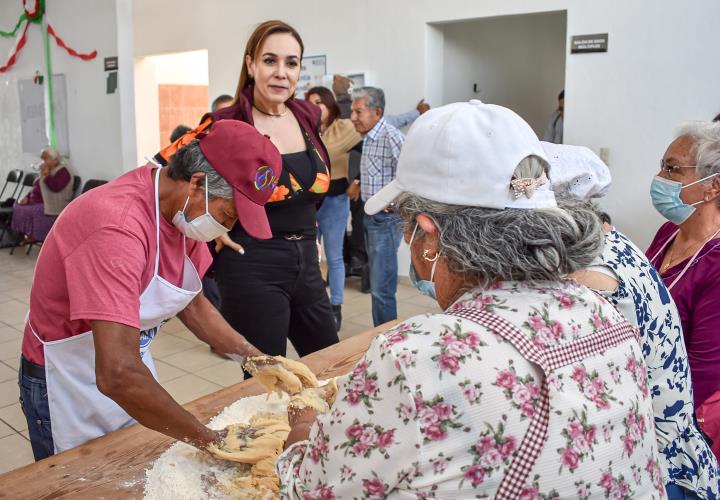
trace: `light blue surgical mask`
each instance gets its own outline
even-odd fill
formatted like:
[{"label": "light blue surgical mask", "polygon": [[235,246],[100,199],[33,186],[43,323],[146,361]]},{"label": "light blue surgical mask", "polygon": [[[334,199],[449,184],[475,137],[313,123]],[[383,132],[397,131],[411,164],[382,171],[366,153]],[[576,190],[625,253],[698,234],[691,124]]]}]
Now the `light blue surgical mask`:
[{"label": "light blue surgical mask", "polygon": [[[434,259],[426,259],[433,262],[433,267],[432,265],[430,280],[424,280],[418,279],[414,266],[411,259],[409,273],[409,278],[411,282],[422,294],[432,298],[432,299],[437,300],[435,285],[433,281],[435,271],[438,259],[439,259],[439,252]],[[410,249],[419,224],[416,223],[409,242],[408,245]]]},{"label": "light blue surgical mask", "polygon": [[680,197],[681,190],[711,178],[719,174],[712,174],[703,178],[685,185],[680,182],[672,180],[656,175],[651,184],[650,193],[653,205],[661,215],[674,224],[679,225],[686,221],[695,211],[695,206],[704,202],[704,199],[692,204],[687,204],[682,201]]}]

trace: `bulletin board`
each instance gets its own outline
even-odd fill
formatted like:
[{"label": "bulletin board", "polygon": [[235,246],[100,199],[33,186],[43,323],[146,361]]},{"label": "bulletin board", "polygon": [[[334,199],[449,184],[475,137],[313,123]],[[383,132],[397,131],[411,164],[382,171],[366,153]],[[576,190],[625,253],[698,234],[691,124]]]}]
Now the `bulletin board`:
[{"label": "bulletin board", "polygon": [[[33,79],[20,79],[18,83],[18,92],[19,96],[22,144],[22,151],[29,154],[38,155],[42,148],[48,146],[49,142],[47,134],[45,99],[45,86],[34,83]],[[53,79],[53,91],[57,146],[59,153],[65,157],[69,157],[69,140],[68,133],[66,80],[64,74],[54,74]]]},{"label": "bulletin board", "polygon": [[296,89],[295,98],[303,98],[306,91],[315,86],[322,86],[323,82],[323,78],[327,73],[327,58],[324,54],[317,56],[307,56],[302,58],[300,77]]}]

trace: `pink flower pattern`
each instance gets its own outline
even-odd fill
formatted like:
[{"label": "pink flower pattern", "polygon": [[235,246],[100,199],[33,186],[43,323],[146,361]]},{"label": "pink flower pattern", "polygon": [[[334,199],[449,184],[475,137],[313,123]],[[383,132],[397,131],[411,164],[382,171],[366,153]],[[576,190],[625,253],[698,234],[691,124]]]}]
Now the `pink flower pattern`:
[{"label": "pink flower pattern", "polygon": [[631,457],[635,449],[642,441],[647,431],[646,417],[639,412],[637,404],[633,404],[630,410],[624,419],[623,424],[625,431],[622,437],[624,452]]},{"label": "pink flower pattern", "polygon": [[561,448],[557,450],[561,457],[561,463],[559,471],[562,472],[563,468],[567,468],[569,472],[573,473],[586,458],[593,452],[594,446],[598,443],[596,433],[596,426],[587,422],[587,413],[584,409],[579,415],[575,412],[565,428],[559,434],[565,438],[565,447]]},{"label": "pink flower pattern", "polygon": [[508,368],[498,372],[494,385],[503,389],[505,396],[511,403],[513,407],[520,410],[522,419],[532,417],[535,413],[541,394],[540,386],[533,376],[529,374],[523,377],[518,377],[515,369],[511,361]]},{"label": "pink flower pattern", "polygon": [[501,421],[496,428],[486,422],[485,425],[488,429],[481,433],[479,438],[469,451],[473,458],[473,464],[462,468],[464,480],[469,481],[473,487],[477,487],[483,483],[487,477],[491,476],[502,467],[508,464],[510,459],[517,449],[518,441],[514,436],[505,436],[505,424]]},{"label": "pink flower pattern", "polygon": [[610,401],[617,400],[612,395],[606,383],[595,369],[588,373],[583,365],[576,366],[571,375],[571,379],[576,382],[584,397],[593,402],[598,409],[602,410],[606,410],[610,408]]}]

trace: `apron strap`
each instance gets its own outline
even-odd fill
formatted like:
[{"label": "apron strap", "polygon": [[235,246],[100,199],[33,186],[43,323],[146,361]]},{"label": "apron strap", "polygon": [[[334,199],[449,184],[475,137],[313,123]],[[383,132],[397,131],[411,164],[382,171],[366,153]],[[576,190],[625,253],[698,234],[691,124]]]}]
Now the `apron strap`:
[{"label": "apron strap", "polygon": [[154,276],[157,276],[159,271],[160,249],[160,221],[159,198],[159,181],[161,168],[157,168],[155,176],[154,194],[155,210],[156,234],[156,253],[154,271]]},{"label": "apron strap", "polygon": [[497,500],[518,498],[522,490],[526,485],[527,479],[543,449],[546,442],[550,415],[547,376],[549,372],[564,366],[575,363],[591,355],[602,352],[631,338],[639,339],[639,332],[626,321],[598,331],[593,334],[563,345],[545,348],[539,346],[516,326],[494,313],[481,309],[470,307],[465,307],[446,313],[454,316],[472,321],[487,328],[511,343],[525,358],[540,367],[544,375],[540,385],[540,396],[539,407],[533,416],[516,454],[505,472],[495,496]]}]

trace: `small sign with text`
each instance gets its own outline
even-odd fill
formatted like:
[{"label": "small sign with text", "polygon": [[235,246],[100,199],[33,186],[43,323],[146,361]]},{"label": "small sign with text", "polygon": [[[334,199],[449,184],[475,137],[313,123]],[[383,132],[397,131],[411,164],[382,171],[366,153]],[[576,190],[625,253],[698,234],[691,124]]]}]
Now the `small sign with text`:
[{"label": "small sign with text", "polygon": [[607,52],[608,48],[608,33],[602,34],[578,35],[571,37],[571,54],[584,53],[603,52]]}]

